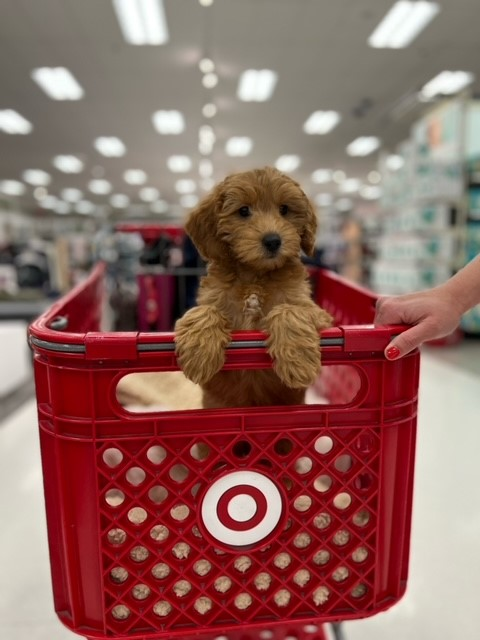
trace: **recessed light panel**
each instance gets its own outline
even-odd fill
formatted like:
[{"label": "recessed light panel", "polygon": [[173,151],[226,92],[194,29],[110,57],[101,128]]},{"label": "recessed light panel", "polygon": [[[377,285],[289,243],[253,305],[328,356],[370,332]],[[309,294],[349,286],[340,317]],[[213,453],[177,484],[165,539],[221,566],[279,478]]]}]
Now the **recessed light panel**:
[{"label": "recessed light panel", "polygon": [[281,155],[277,160],[275,164],[276,168],[280,171],[286,172],[287,173],[296,170],[300,165],[300,160],[299,156],[295,155]]},{"label": "recessed light panel", "polygon": [[368,39],[368,43],[371,47],[378,48],[404,48],[411,44],[415,39],[426,27],[440,11],[440,7],[438,3],[425,0],[398,0],[391,8]]},{"label": "recessed light panel", "polygon": [[184,155],[176,155],[170,156],[167,160],[167,165],[170,171],[177,173],[187,172],[191,169],[192,165],[192,161],[188,156]]},{"label": "recessed light panel", "polygon": [[253,142],[251,138],[244,136],[235,136],[228,139],[226,143],[225,150],[228,155],[232,157],[242,157],[248,155],[251,151],[253,147]]},{"label": "recessed light panel", "polygon": [[125,171],[123,175],[124,179],[128,184],[135,185],[140,185],[145,183],[147,179],[147,174],[143,170],[135,169],[130,169]]},{"label": "recessed light panel", "polygon": [[305,122],[303,126],[304,132],[311,135],[325,135],[334,129],[340,121],[340,114],[335,111],[314,111]]},{"label": "recessed light panel", "polygon": [[277,73],[272,70],[266,69],[259,70],[249,69],[244,72],[240,78],[237,90],[237,95],[240,100],[248,102],[252,101],[261,102],[269,100],[272,96],[278,79]]},{"label": "recessed light panel", "polygon": [[169,41],[169,34],[164,9],[163,0],[113,0],[113,6],[124,38],[127,43],[138,46],[145,45],[162,45]]},{"label": "recessed light panel", "polygon": [[364,136],[356,139],[350,143],[347,147],[347,151],[348,155],[353,156],[366,156],[375,151],[379,148],[380,144],[380,139],[374,136]]},{"label": "recessed light panel", "polygon": [[79,158],[75,156],[71,155],[59,155],[54,157],[52,163],[56,169],[65,173],[70,173],[74,174],[79,173],[84,170],[84,165],[83,161]]},{"label": "recessed light panel", "polygon": [[24,171],[22,175],[22,179],[29,184],[33,186],[46,186],[50,184],[51,180],[51,176],[46,172],[42,170],[38,169],[29,169]]},{"label": "recessed light panel", "polygon": [[103,136],[98,138],[94,141],[94,145],[97,151],[101,154],[107,157],[120,157],[126,154],[126,148],[123,142],[119,138],[110,136],[112,137]]},{"label": "recessed light panel", "polygon": [[0,131],[13,135],[25,135],[30,133],[33,129],[32,124],[17,112],[11,109],[4,110],[0,110]]},{"label": "recessed light panel", "polygon": [[185,122],[183,114],[177,110],[159,110],[153,114],[152,119],[153,124],[158,133],[165,135],[177,135],[182,133],[185,128]]},{"label": "recessed light panel", "polygon": [[41,67],[33,70],[31,74],[32,78],[51,99],[64,101],[71,100],[78,100],[84,97],[84,90],[69,70],[64,67]]}]

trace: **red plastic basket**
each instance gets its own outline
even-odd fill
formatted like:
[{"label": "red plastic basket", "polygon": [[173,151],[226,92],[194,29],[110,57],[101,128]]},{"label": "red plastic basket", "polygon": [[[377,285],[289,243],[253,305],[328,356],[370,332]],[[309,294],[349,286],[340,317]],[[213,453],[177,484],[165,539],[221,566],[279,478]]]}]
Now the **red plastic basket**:
[{"label": "red plastic basket", "polygon": [[[298,406],[131,414],[116,399],[115,387],[124,375],[139,371],[177,370],[172,333],[108,333],[99,331],[103,294],[103,267],[99,264],[90,277],[31,325],[28,335],[34,352],[36,387],[55,608],[61,620],[72,630],[91,638],[261,638],[261,633],[275,633],[274,638],[286,638],[292,624],[302,640],[305,625],[369,616],[393,605],[403,595],[407,579],[419,365],[418,351],[396,362],[385,361],[383,350],[399,327],[373,327],[374,296],[326,271],[313,274],[317,301],[334,315],[338,325],[321,333],[323,368],[318,384],[330,404]],[[260,333],[234,333],[225,368],[266,368],[272,365]]]}]

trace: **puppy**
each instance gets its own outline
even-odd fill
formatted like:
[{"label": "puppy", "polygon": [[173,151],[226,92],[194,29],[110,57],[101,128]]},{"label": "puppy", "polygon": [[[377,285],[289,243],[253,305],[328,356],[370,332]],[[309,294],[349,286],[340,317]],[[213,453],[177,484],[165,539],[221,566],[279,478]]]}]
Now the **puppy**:
[{"label": "puppy", "polygon": [[[313,302],[306,270],[301,261],[301,249],[309,256],[313,252],[316,232],[316,216],[311,204],[297,182],[275,169],[267,167],[229,176],[208,195],[190,215],[186,223],[186,230],[202,256],[208,263],[207,275],[202,278],[197,298],[198,306],[188,311],[175,325],[177,359],[186,376],[201,386],[203,391],[203,408],[303,404],[306,388],[314,381],[320,370],[319,331],[331,325],[332,317]],[[234,330],[259,330],[267,333],[267,349],[273,361],[273,369],[221,371],[225,361],[225,351]]]}]

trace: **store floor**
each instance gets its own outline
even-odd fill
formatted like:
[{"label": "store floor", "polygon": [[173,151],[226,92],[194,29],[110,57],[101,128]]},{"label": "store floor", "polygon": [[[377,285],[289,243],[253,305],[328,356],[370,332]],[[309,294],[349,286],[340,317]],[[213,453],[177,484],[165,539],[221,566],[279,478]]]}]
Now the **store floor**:
[{"label": "store floor", "polygon": [[[344,640],[478,640],[480,636],[480,463],[480,341],[467,341],[456,347],[425,350],[422,359],[414,512],[409,587],[403,601],[391,610],[375,617],[343,624]],[[34,400],[29,400],[0,425],[0,638],[7,640],[73,640],[74,636],[57,621],[52,609],[43,499]]]}]

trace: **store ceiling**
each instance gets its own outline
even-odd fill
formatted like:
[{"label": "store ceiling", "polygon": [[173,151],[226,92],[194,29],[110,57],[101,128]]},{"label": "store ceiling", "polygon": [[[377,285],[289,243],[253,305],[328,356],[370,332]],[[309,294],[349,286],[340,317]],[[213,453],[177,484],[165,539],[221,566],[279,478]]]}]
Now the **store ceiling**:
[{"label": "store ceiling", "polygon": [[[141,169],[149,176],[146,185],[157,188],[172,213],[183,214],[175,184],[181,178],[192,178],[197,185],[195,195],[202,196],[198,167],[202,157],[198,149],[200,126],[210,123],[217,138],[211,156],[215,182],[231,172],[274,163],[282,154],[299,154],[301,166],[293,173],[311,197],[326,192],[340,196],[338,184],[314,185],[310,175],[317,169],[343,170],[347,176],[367,182],[369,172],[377,167],[378,152],[364,158],[350,158],[345,147],[358,136],[380,136],[384,149],[391,150],[408,135],[410,125],[428,105],[417,102],[415,95],[426,82],[444,69],[476,72],[474,91],[480,90],[480,64],[478,30],[479,0],[441,1],[442,11],[408,49],[371,49],[366,39],[393,4],[393,0],[214,0],[211,7],[202,7],[197,0],[164,0],[170,38],[163,46],[130,46],[124,41],[110,0],[0,0],[0,109],[15,109],[34,125],[29,135],[8,135],[0,131],[0,179],[21,180],[25,169],[43,169],[53,176],[48,192],[60,198],[63,188],[79,188],[87,201],[108,206],[110,195],[96,196],[86,188],[92,177],[103,177],[113,184],[113,192],[128,195],[134,212],[142,213],[138,186],[128,185],[122,177],[126,169]],[[44,66],[67,66],[84,89],[85,97],[78,101],[53,101],[31,80],[32,69]],[[272,100],[261,103],[239,101],[236,96],[239,75],[248,68],[276,70],[278,81]],[[301,126],[314,110],[337,110],[343,117],[339,125],[328,135],[305,135]],[[179,109],[187,121],[184,134],[161,136],[152,126],[152,114],[159,109]],[[105,158],[96,151],[92,143],[97,136],[118,136],[128,149],[122,158]],[[250,136],[253,140],[253,151],[245,158],[231,158],[225,154],[225,142],[232,136]],[[86,163],[82,173],[63,174],[52,166],[52,158],[59,154],[75,154]],[[198,63],[204,57],[212,58],[220,81],[213,89],[204,89]],[[167,157],[176,154],[189,155],[194,165],[186,174],[174,174],[167,166]],[[34,189],[28,185],[24,196],[11,199],[25,208],[35,208]],[[218,113],[208,121],[201,113],[204,103],[214,102]]]}]

